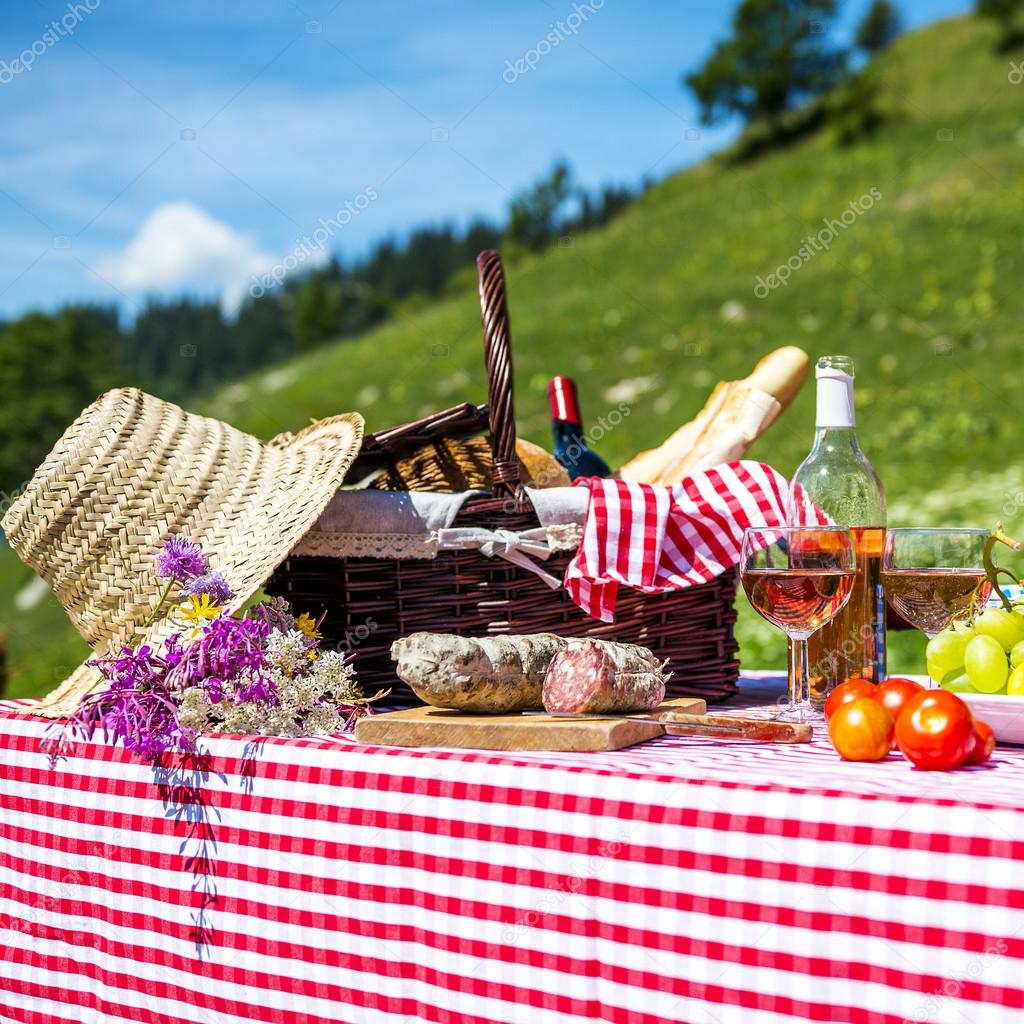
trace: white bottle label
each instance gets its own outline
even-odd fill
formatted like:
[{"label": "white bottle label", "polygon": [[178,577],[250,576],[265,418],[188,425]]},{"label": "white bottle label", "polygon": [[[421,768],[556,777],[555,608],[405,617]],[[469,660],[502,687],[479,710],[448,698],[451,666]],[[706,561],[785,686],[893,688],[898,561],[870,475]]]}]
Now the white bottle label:
[{"label": "white bottle label", "polygon": [[855,418],[853,398],[853,377],[836,368],[830,367],[818,367],[817,372],[817,400],[816,423],[817,428],[851,428],[855,426]]}]

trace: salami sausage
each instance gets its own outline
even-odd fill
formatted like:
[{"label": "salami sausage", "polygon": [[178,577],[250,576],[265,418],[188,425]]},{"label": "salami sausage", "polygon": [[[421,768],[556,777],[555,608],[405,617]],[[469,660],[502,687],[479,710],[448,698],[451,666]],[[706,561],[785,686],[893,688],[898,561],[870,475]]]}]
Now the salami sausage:
[{"label": "salami sausage", "polygon": [[552,660],[545,677],[542,694],[544,709],[550,713],[622,713],[652,709],[664,701],[666,677],[663,664],[647,648],[595,639],[570,640]]},{"label": "salami sausage", "polygon": [[410,686],[421,700],[434,706],[476,713],[495,714],[542,709],[542,690],[546,671],[552,659],[568,642],[551,633],[470,638],[420,631],[396,641],[391,649],[397,675]]}]

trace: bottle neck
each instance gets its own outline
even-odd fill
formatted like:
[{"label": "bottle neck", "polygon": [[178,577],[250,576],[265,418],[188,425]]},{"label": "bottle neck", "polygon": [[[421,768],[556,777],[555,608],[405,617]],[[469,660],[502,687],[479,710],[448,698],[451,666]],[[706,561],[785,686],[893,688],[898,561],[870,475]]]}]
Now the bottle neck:
[{"label": "bottle neck", "polygon": [[834,450],[842,448],[847,448],[859,453],[861,452],[857,438],[855,427],[851,426],[843,427],[817,425],[816,429],[812,452],[817,452],[823,449],[828,450]]},{"label": "bottle neck", "polygon": [[843,374],[837,374],[828,376],[820,376],[817,382],[817,398],[816,427],[819,433],[824,430],[848,430],[852,433],[855,427],[855,416],[853,394],[853,377]]},{"label": "bottle neck", "polygon": [[581,447],[586,447],[582,425],[578,423],[574,423],[564,419],[554,418],[552,422],[553,433],[556,445],[562,445],[575,444]]}]

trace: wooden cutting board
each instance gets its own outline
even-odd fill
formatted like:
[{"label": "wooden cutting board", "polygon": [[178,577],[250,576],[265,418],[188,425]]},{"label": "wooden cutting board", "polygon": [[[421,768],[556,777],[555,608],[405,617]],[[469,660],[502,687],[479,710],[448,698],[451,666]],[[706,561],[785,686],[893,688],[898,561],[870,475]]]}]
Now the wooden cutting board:
[{"label": "wooden cutting board", "polygon": [[[488,716],[424,706],[410,709],[373,715],[360,719],[356,724],[356,738],[360,743],[409,747],[465,748],[512,751],[518,750],[585,752],[616,750],[663,735],[665,730],[659,723],[611,718],[602,720],[516,714]],[[706,714],[706,701],[696,698],[676,698],[663,703],[658,711],[674,710],[692,714]]]}]

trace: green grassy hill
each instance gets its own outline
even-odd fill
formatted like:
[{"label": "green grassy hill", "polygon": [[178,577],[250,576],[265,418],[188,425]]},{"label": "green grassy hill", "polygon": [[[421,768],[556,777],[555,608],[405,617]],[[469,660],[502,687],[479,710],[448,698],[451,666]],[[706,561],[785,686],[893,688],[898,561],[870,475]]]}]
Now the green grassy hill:
[{"label": "green grassy hill", "polygon": [[[588,422],[625,400],[631,412],[599,445],[613,465],[658,442],[696,411],[717,379],[743,377],[770,348],[793,342],[813,353],[846,352],[857,360],[860,440],[888,486],[892,524],[980,524],[1002,518],[1024,534],[1024,392],[1020,370],[1024,357],[1024,87],[1009,82],[1010,57],[995,53],[995,30],[971,17],[941,22],[901,39],[879,61],[887,121],[874,139],[842,149],[828,132],[738,167],[716,159],[664,180],[608,227],[508,266],[520,435],[549,445],[545,384],[551,373],[572,373],[579,381]],[[373,430],[485,394],[477,298],[469,282],[443,302],[398,318],[358,340],[342,342],[231,386],[198,407],[265,437],[335,411],[359,409]],[[0,560],[0,619],[11,633],[14,694],[45,690],[80,651],[48,598],[20,613],[13,600],[32,575],[6,550]],[[814,431],[812,387],[751,453],[789,474],[808,449]],[[797,253],[804,239],[874,189],[875,203],[780,287],[758,299],[754,286]],[[784,650],[770,630],[750,615],[741,598],[743,655],[748,665],[783,664]],[[894,646],[894,668],[918,670],[919,637],[902,637]]]}]

